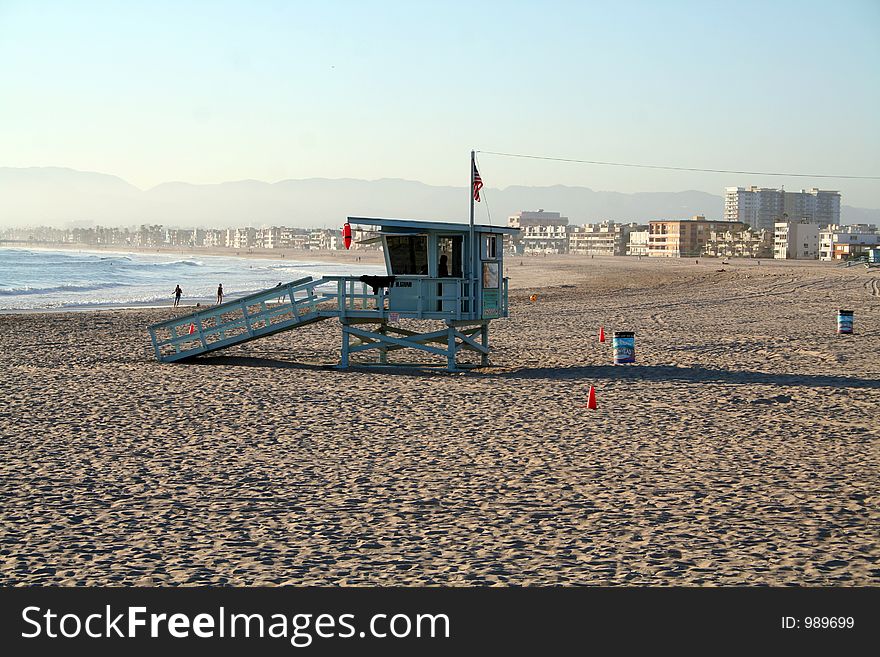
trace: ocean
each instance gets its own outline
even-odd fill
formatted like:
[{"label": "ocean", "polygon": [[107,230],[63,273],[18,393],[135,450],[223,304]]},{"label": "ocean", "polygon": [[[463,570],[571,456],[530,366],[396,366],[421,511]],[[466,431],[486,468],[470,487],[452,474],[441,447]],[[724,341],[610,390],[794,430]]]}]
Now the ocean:
[{"label": "ocean", "polygon": [[221,256],[153,255],[120,252],[59,250],[23,248],[0,248],[0,311],[71,310],[112,307],[151,306],[172,305],[175,286],[180,285],[183,291],[182,306],[215,301],[217,285],[223,283],[225,301],[306,276],[382,274],[385,267],[358,263],[334,264],[289,259],[275,260]]}]

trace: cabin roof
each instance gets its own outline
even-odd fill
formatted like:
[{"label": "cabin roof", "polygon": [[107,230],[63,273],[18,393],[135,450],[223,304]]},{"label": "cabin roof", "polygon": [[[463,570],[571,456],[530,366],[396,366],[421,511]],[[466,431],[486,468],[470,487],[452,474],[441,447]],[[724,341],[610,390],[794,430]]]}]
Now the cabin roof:
[{"label": "cabin roof", "polygon": [[[353,217],[347,218],[349,224],[377,226],[383,229],[393,229],[400,232],[414,233],[427,232],[460,232],[469,230],[469,224],[396,219]],[[510,227],[479,225],[474,225],[474,231],[483,233],[506,234],[517,234],[520,229]]]}]

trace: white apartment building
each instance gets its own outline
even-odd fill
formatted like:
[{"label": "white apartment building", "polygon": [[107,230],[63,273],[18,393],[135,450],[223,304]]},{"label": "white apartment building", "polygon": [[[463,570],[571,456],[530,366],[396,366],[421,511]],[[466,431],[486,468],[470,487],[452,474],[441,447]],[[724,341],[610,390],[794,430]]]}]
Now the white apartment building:
[{"label": "white apartment building", "polygon": [[514,215],[508,217],[508,227],[523,228],[527,226],[536,226],[540,225],[551,226],[563,226],[568,225],[568,217],[564,217],[558,212],[545,212],[542,208],[537,211],[522,211]]},{"label": "white apartment building", "polygon": [[508,217],[508,226],[521,229],[519,234],[511,237],[509,244],[506,248],[515,253],[566,253],[568,249],[568,217],[564,217],[558,212],[548,212],[541,209],[537,211],[523,211]]},{"label": "white apartment building", "polygon": [[164,243],[168,245],[177,246],[194,246],[194,230],[190,229],[165,229]]},{"label": "white apartment building", "polygon": [[309,240],[309,233],[291,233],[282,238],[287,241],[285,243],[288,248],[298,249],[302,249],[304,250],[308,248]]},{"label": "white apartment building", "polygon": [[531,225],[521,228],[520,237],[522,245],[522,252],[528,254],[563,254],[568,252],[568,236],[570,227],[565,225]]},{"label": "white apartment building", "polygon": [[774,223],[774,245],[773,258],[778,259],[817,259],[819,251],[819,227],[816,223],[788,221]]},{"label": "white apartment building", "polygon": [[725,192],[725,219],[729,221],[740,221],[757,230],[764,229],[773,230],[776,222],[805,220],[810,223],[823,224],[837,224],[840,220],[840,192],[815,188],[793,192],[788,192],[782,189],[751,187],[747,188],[739,187],[726,187]]},{"label": "white apartment building", "polygon": [[279,234],[278,241],[281,248],[296,248],[296,237],[300,235],[301,239],[299,248],[302,248],[302,244],[307,241],[308,237],[305,232],[297,229],[282,226],[279,230]]},{"label": "white apartment building", "polygon": [[858,224],[844,226],[836,225],[829,226],[819,232],[819,259],[825,261],[842,260],[863,255],[873,247],[880,246],[880,236],[875,225]]},{"label": "white apartment building", "polygon": [[336,250],[340,248],[342,242],[341,235],[339,230],[325,229],[317,229],[310,232],[309,237],[308,248],[312,250]]},{"label": "white apartment building", "polygon": [[644,230],[633,230],[629,232],[627,245],[626,248],[626,255],[631,256],[648,256],[648,241],[649,231],[647,228]]},{"label": "white apartment building", "polygon": [[729,221],[737,221],[748,225],[754,229],[772,229],[775,222],[781,220],[784,212],[784,197],[781,190],[753,186],[749,188],[737,187],[726,187],[725,206],[724,220]]},{"label": "white apartment building", "polygon": [[265,227],[258,230],[256,237],[256,247],[264,249],[272,249],[281,248],[281,235],[282,229],[277,227]]},{"label": "white apartment building", "polygon": [[256,238],[256,229],[249,227],[247,228],[227,229],[226,234],[226,246],[230,248],[242,249],[245,248],[251,248],[255,246]]},{"label": "white apartment building", "polygon": [[205,247],[213,248],[226,246],[226,231],[215,229],[209,229],[205,231],[203,243]]},{"label": "white apartment building", "polygon": [[740,222],[731,222],[727,226],[716,226],[715,230],[710,231],[708,238],[703,248],[703,255],[717,257],[767,258],[773,257],[774,239],[774,232],[766,230],[754,230]]},{"label": "white apartment building", "polygon": [[620,224],[613,221],[607,221],[597,224],[587,224],[571,227],[568,234],[568,252],[572,254],[589,255],[605,255],[610,256],[625,255],[629,233],[636,224]]}]

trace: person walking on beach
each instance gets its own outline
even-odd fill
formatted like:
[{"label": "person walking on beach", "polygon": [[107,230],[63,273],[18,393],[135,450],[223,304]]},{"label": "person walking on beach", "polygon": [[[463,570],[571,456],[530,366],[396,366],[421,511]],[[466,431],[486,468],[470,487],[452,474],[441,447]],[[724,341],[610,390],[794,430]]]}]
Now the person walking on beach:
[{"label": "person walking on beach", "polygon": [[174,292],[175,299],[173,308],[174,307],[178,307],[182,293],[182,290],[178,284],[175,289]]},{"label": "person walking on beach", "polygon": [[218,305],[222,304],[223,298],[223,291],[222,284],[218,284],[217,295],[217,305]]}]

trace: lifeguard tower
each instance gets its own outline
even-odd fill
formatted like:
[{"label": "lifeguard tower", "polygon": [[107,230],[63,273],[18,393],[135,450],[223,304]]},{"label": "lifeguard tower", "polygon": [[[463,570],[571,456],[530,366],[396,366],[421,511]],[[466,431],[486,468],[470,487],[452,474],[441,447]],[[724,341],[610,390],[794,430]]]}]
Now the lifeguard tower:
[{"label": "lifeguard tower", "polygon": [[[380,242],[384,251],[386,276],[326,276],[319,279],[305,278],[154,325],[148,328],[157,360],[166,362],[183,360],[326,319],[337,318],[342,328],[341,369],[354,364],[352,355],[370,352],[377,356],[369,362],[357,360],[357,365],[414,365],[389,360],[389,353],[411,348],[443,359],[436,363],[418,362],[417,366],[444,365],[448,371],[489,365],[489,321],[508,316],[508,280],[504,275],[503,236],[515,234],[519,229],[495,226],[377,218],[348,217],[348,224],[360,227],[357,232],[366,235],[362,242]],[[441,321],[443,327],[423,332],[399,325],[402,319]],[[479,363],[461,363],[458,357],[464,350],[479,353]]]}]

